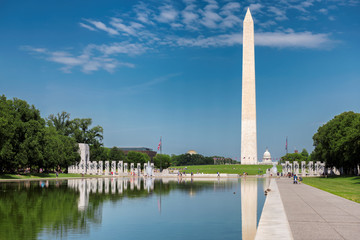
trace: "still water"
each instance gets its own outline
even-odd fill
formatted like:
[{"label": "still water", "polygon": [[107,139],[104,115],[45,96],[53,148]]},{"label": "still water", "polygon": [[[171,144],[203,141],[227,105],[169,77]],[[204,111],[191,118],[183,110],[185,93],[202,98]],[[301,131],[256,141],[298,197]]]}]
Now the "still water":
[{"label": "still water", "polygon": [[0,239],[150,239],[253,239],[265,200],[264,190],[269,182],[265,179],[252,178],[242,179],[167,179],[116,178],[93,178],[87,179],[33,181],[10,183],[0,183]]}]

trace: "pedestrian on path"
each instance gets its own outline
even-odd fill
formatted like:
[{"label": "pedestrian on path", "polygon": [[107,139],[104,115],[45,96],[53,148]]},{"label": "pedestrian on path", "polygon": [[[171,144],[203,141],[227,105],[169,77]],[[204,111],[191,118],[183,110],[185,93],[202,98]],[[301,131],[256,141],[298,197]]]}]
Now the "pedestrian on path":
[{"label": "pedestrian on path", "polygon": [[297,184],[298,183],[297,180],[298,176],[297,178],[296,174],[294,174],[294,182],[292,183]]}]

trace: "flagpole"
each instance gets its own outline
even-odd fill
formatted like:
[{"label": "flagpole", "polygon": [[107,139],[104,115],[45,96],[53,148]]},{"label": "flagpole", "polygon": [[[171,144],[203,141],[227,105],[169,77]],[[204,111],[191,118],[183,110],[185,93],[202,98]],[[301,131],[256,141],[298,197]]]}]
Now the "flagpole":
[{"label": "flagpole", "polygon": [[[160,154],[162,154],[162,137],[161,135],[160,142]],[[162,158],[160,158],[160,172],[162,172]],[[160,200],[161,202],[161,197]]]}]

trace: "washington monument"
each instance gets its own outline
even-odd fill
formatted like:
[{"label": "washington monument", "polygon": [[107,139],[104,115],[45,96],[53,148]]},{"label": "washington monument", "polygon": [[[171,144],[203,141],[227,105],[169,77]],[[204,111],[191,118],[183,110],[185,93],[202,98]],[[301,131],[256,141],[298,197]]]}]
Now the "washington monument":
[{"label": "washington monument", "polygon": [[256,102],[255,79],[255,67],[254,44],[254,25],[252,17],[248,7],[243,24],[243,49],[242,82],[242,106],[241,129],[241,164],[257,164],[257,138],[256,115]]}]

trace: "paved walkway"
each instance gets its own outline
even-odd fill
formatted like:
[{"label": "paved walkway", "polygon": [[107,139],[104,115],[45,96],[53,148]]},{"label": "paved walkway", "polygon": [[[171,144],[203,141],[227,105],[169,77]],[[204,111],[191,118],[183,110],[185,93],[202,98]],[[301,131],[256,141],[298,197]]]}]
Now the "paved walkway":
[{"label": "paved walkway", "polygon": [[294,239],[296,240],[301,239],[352,239],[360,239],[360,204],[329,193],[304,184],[293,184],[291,179],[285,178],[277,179],[277,184]]}]

